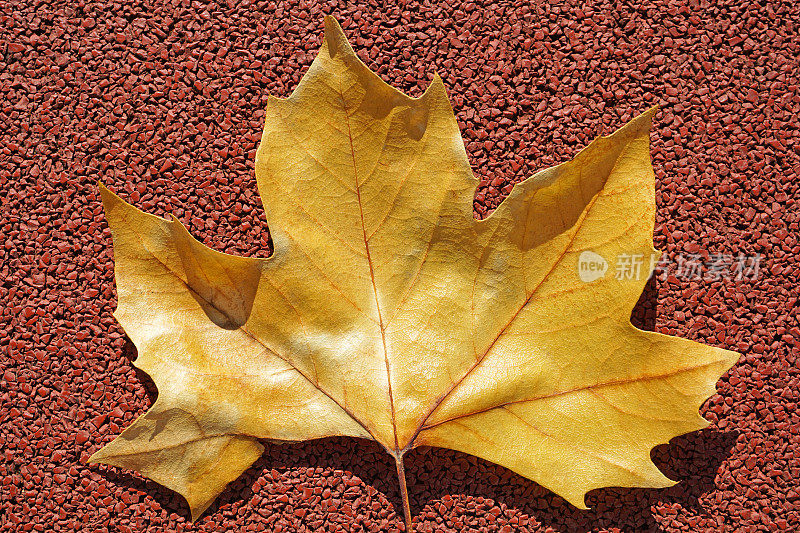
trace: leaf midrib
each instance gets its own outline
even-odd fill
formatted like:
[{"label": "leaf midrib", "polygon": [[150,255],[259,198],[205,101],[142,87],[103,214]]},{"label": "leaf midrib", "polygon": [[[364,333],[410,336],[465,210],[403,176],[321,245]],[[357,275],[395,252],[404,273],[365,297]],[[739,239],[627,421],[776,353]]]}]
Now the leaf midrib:
[{"label": "leaf midrib", "polygon": [[364,245],[377,312],[387,378],[389,400],[394,441],[394,454],[398,455],[399,451],[398,437],[391,376],[391,368],[388,355],[385,330],[386,330],[382,315],[376,282],[367,233],[358,177],[355,151],[349,115],[343,91],[339,90],[340,96],[347,125],[347,134],[350,147],[355,185],[355,191],[359,208],[359,212]]}]

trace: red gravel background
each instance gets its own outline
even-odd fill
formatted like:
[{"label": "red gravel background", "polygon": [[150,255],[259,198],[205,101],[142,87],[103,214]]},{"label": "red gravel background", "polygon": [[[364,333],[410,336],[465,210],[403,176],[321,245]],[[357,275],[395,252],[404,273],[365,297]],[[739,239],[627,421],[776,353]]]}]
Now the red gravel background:
[{"label": "red gravel background", "polygon": [[323,13],[335,13],[360,55],[384,80],[418,96],[437,70],[448,86],[475,171],[482,179],[475,204],[478,217],[497,204],[513,183],[544,167],[568,159],[596,135],[609,132],[656,102],[662,105],[652,134],[658,210],[655,243],[673,258],[686,253],[763,255],[758,280],[652,280],[635,313],[635,322],[656,330],[742,351],[743,356],[702,410],[712,426],[655,449],[652,456],[667,474],[682,483],[666,490],[606,489],[589,493],[590,512],[578,511],[545,490],[503,468],[456,452],[434,449],[415,450],[407,459],[412,507],[419,531],[784,531],[800,527],[800,420],[798,416],[798,225],[800,9],[797,2],[679,1],[646,2],[641,8],[589,1],[537,7],[527,2],[456,2],[450,7],[411,2],[388,8],[305,2],[221,2],[124,0],[110,3],[40,1],[0,2],[0,302],[0,447],[0,531],[395,531],[403,526],[393,463],[376,445],[345,439],[268,446],[264,457],[235,482],[194,526],[182,498],[130,472],[85,465],[86,458],[148,408],[155,395],[152,383],[130,365],[135,351],[110,313],[115,307],[112,244],[95,183],[100,179],[133,203],[156,215],[176,214],[198,238],[219,251],[267,256],[270,242],[255,186],[253,163],[268,94],[288,96],[313,58],[322,40]]}]

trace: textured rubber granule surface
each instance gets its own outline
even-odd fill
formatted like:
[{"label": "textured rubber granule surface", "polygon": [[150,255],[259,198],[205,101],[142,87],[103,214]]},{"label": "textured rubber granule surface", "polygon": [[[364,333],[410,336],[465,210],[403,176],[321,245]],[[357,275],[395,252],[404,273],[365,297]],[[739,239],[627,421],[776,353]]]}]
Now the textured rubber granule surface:
[{"label": "textured rubber granule surface", "polygon": [[147,409],[156,394],[151,382],[130,364],[136,352],[111,314],[115,306],[112,244],[96,185],[98,178],[136,205],[156,215],[176,214],[205,244],[230,253],[267,256],[270,242],[255,186],[254,158],[268,94],[288,96],[320,47],[324,13],[336,14],[361,58],[386,81],[417,97],[437,71],[446,82],[480,186],[475,201],[476,216],[485,216],[516,183],[541,168],[569,159],[598,134],[606,134],[655,103],[661,104],[652,134],[658,210],[654,243],[672,260],[698,253],[706,264],[719,254],[762,256],[758,276],[693,279],[675,274],[651,281],[633,316],[637,325],[739,351],[744,354],[701,410],[712,426],[655,449],[653,459],[679,485],[663,490],[605,488],[588,494],[589,511],[577,511],[557,496],[503,468],[451,451],[421,448],[406,457],[412,506],[418,531],[779,531],[800,528],[800,442],[798,348],[798,223],[800,14],[797,2],[647,2],[640,8],[585,2],[536,7],[527,2],[404,3],[403,7],[235,1],[213,2],[0,2],[0,314],[0,531],[397,531],[403,527],[393,461],[375,445],[350,438],[267,446],[264,457],[242,475],[194,526],[181,497],[131,472],[86,465],[86,459]]}]

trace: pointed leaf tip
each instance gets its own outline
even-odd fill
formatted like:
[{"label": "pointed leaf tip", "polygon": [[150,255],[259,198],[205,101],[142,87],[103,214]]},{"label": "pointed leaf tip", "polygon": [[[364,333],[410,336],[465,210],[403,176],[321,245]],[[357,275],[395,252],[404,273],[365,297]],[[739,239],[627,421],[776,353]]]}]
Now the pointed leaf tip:
[{"label": "pointed leaf tip", "polygon": [[104,209],[107,215],[113,205],[117,204],[122,200],[112,191],[105,186],[102,182],[98,181],[98,186],[100,193]]},{"label": "pointed leaf tip", "polygon": [[641,113],[630,120],[609,136],[609,138],[628,139],[644,135],[648,135],[651,130],[653,116],[658,110],[658,106],[656,105]]},{"label": "pointed leaf tip", "polygon": [[333,59],[338,53],[355,54],[347,39],[342,28],[336,19],[330,15],[326,15],[324,21],[324,41],[327,46],[328,53]]},{"label": "pointed leaf tip", "polygon": [[640,119],[645,122],[646,122],[648,130],[650,129],[652,122],[654,116],[659,109],[659,107],[657,104],[652,106],[648,109],[635,118],[633,119],[636,120]]}]

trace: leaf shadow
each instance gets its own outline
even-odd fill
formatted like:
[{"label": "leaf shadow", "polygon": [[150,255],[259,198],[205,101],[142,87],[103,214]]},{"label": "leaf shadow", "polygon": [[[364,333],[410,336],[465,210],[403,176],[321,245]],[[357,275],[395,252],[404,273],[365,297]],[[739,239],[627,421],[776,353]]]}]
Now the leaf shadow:
[{"label": "leaf shadow", "polygon": [[656,311],[658,295],[658,280],[656,276],[651,276],[648,280],[631,314],[631,323],[636,327],[642,330],[649,331],[654,331],[656,322]]},{"label": "leaf shadow", "polygon": [[[340,515],[334,521],[346,524],[353,522],[355,515],[349,517],[343,507],[366,494],[369,499],[380,502],[380,508],[394,510],[388,514],[399,523],[402,519],[402,503],[394,460],[377,442],[345,437],[330,437],[305,442],[281,442],[261,441],[266,450],[251,468],[264,486],[259,492],[260,496],[270,499],[273,510],[282,506],[274,500],[288,484],[297,492],[295,501],[302,499],[303,487],[329,486],[331,490],[330,502],[336,507],[326,512]],[[221,505],[239,498],[239,479],[230,485],[228,490],[217,501]],[[361,518],[379,521],[378,512]],[[356,510],[353,505],[355,513],[369,511],[367,505]]]},{"label": "leaf shadow", "polygon": [[157,387],[149,375],[132,364],[137,360],[138,352],[136,347],[129,337],[125,334],[124,339],[124,343],[122,351],[124,356],[129,360],[137,378],[145,389],[149,401],[149,405],[152,405],[156,401],[158,394]]},{"label": "leaf shadow", "polygon": [[[469,517],[464,521],[465,506],[469,515],[470,508],[498,506],[501,510],[496,528],[516,517],[516,529],[523,530],[522,523],[532,530],[544,530],[569,533],[618,528],[623,531],[656,531],[662,529],[650,509],[661,504],[679,504],[688,515],[709,518],[700,501],[703,495],[716,488],[716,470],[729,455],[737,438],[737,433],[707,429],[674,438],[669,444],[656,447],[650,454],[656,464],[668,477],[680,483],[667,489],[607,488],[591,491],[585,500],[590,510],[580,510],[541,486],[495,464],[451,450],[419,448],[407,456],[406,467],[409,478],[412,512],[417,517],[439,515],[446,521],[460,518],[468,532]],[[442,514],[443,507],[437,504],[450,499],[450,514]],[[428,531],[422,522],[419,531]]]},{"label": "leaf shadow", "polygon": [[[478,530],[468,524],[487,514],[480,510],[497,506],[502,510],[497,523],[516,519],[516,524],[525,524],[533,530],[544,528],[567,533],[618,528],[624,531],[652,531],[661,529],[650,509],[661,504],[678,504],[692,516],[708,517],[699,499],[716,487],[716,471],[729,454],[737,438],[737,433],[707,429],[675,438],[668,444],[654,448],[652,459],[667,476],[680,482],[669,489],[608,488],[591,491],[587,496],[588,511],[579,510],[546,489],[498,465],[452,450],[422,447],[407,454],[406,464],[412,512],[418,532],[430,531],[438,527],[436,518],[462,521],[463,527],[457,531]],[[201,517],[197,525],[220,521],[218,511],[228,508],[227,515],[251,504],[258,510],[260,502],[252,502],[254,495],[269,501],[270,514],[292,515],[292,502],[303,500],[303,487],[331,486],[333,507],[325,512],[332,521],[343,525],[352,524],[354,519],[344,508],[365,493],[382,508],[393,507],[387,519],[398,528],[401,521],[402,505],[393,459],[376,443],[353,438],[333,437],[308,442],[288,443],[265,442],[265,451],[261,458],[230,485]],[[118,469],[99,467],[100,474],[113,483],[146,498],[152,498],[177,521],[189,522],[188,506],[178,494],[136,474]],[[288,492],[296,492],[287,502],[281,502],[277,497]],[[376,514],[358,519],[381,522]],[[448,512],[443,513],[441,502],[448,502]],[[355,513],[370,507],[361,505]]]},{"label": "leaf shadow", "polygon": [[184,499],[177,493],[135,472],[101,464],[92,464],[88,466],[113,485],[124,490],[128,494],[141,502],[151,498],[161,508],[181,518],[185,522],[190,522],[189,508]]},{"label": "leaf shadow", "polygon": [[[305,442],[273,442],[261,440],[266,449],[261,457],[226,488],[198,520],[197,525],[212,525],[220,520],[218,512],[227,508],[227,513],[246,507],[255,495],[269,501],[270,513],[292,514],[292,499],[296,505],[303,499],[303,488],[327,485],[331,488],[330,500],[338,503],[337,508],[326,511],[338,515],[333,521],[346,525],[353,522],[355,515],[349,517],[343,510],[344,505],[367,492],[372,499],[381,503],[380,509],[394,509],[387,515],[391,524],[400,524],[402,520],[402,502],[397,482],[394,461],[377,443],[360,439],[341,437],[331,437]],[[91,465],[97,472],[111,483],[143,498],[152,499],[178,522],[190,522],[189,507],[179,494],[133,472],[103,465]],[[289,502],[281,502],[278,497],[292,491],[296,492]],[[380,522],[379,517],[375,516],[358,516]],[[257,512],[260,505],[254,504]]]}]

